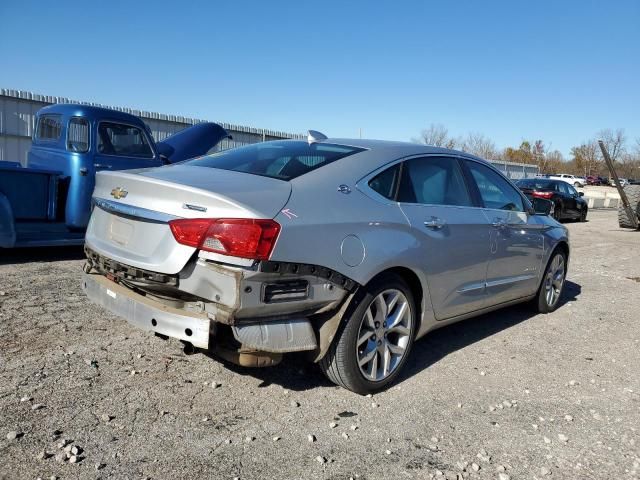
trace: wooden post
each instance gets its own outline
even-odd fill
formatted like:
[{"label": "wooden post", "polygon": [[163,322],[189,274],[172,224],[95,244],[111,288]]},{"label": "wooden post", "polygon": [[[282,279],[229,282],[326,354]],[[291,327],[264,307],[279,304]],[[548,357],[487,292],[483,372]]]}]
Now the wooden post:
[{"label": "wooden post", "polygon": [[599,140],[598,143],[608,168],[614,180],[614,183],[617,189],[630,222],[633,226],[634,229],[638,229],[639,223],[638,217],[631,206],[627,197],[620,183],[617,173],[614,168],[613,163],[608,153],[602,140]]}]

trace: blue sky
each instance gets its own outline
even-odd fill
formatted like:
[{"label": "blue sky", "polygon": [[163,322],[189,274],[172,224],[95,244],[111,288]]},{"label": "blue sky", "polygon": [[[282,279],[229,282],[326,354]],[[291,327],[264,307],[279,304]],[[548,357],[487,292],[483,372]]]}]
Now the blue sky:
[{"label": "blue sky", "polygon": [[331,136],[358,136],[360,128],[367,138],[410,140],[431,123],[443,123],[454,136],[478,131],[493,139],[498,147],[518,145],[523,138],[540,139],[565,153],[603,128],[624,128],[632,144],[640,135],[640,1],[445,1],[203,2],[93,2],[81,1],[37,2],[2,0],[0,7],[0,87],[34,91],[38,93],[293,132],[317,129]]}]

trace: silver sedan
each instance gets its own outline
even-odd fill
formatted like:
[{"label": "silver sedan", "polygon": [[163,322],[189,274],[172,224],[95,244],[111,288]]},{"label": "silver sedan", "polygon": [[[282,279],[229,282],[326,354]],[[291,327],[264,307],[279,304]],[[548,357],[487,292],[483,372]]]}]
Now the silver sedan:
[{"label": "silver sedan", "polygon": [[333,382],[359,393],[376,391],[395,381],[416,340],[436,328],[516,303],[529,302],[538,312],[550,312],[559,305],[569,258],[568,230],[549,216],[549,202],[541,201],[534,207],[510,181],[484,160],[461,152],[407,143],[329,138],[311,131],[308,140],[285,140],[250,145],[159,168],[122,172],[101,172],[97,175],[93,211],[86,238],[87,262],[82,286],[92,300],[141,328],[183,341],[187,350],[208,349],[226,359],[245,366],[266,366],[278,363],[284,353],[304,351]]}]

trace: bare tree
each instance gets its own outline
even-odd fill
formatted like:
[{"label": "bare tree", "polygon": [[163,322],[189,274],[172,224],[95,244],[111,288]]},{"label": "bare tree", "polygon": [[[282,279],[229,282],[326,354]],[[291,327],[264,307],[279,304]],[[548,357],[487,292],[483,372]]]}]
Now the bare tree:
[{"label": "bare tree", "polygon": [[626,137],[623,129],[618,129],[614,131],[611,129],[603,129],[597,133],[598,139],[603,141],[606,148],[611,158],[614,162],[620,158],[625,151]]},{"label": "bare tree", "polygon": [[596,141],[589,141],[583,143],[577,147],[573,147],[571,151],[573,157],[572,161],[574,165],[575,172],[585,176],[598,173],[601,166],[601,155],[599,147]]},{"label": "bare tree", "polygon": [[440,124],[431,124],[428,128],[422,131],[420,138],[413,140],[428,145],[447,148],[455,148],[456,144],[455,139],[449,137],[447,128]]},{"label": "bare tree", "polygon": [[468,152],[485,159],[494,160],[499,158],[499,154],[494,143],[491,140],[480,133],[470,133],[463,139],[459,140],[460,149],[463,151]]}]

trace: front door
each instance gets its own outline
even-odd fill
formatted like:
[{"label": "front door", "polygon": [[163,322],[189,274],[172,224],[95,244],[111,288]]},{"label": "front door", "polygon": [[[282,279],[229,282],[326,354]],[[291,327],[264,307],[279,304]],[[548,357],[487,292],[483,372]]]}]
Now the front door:
[{"label": "front door", "polygon": [[482,209],[475,207],[457,158],[442,156],[427,156],[404,161],[398,197],[401,208],[409,220],[419,242],[418,246],[419,256],[416,260],[426,272],[433,309],[436,319],[441,320],[464,314],[482,308],[485,303],[485,278],[489,257],[489,238],[490,228]]},{"label": "front door", "polygon": [[536,292],[539,282],[540,268],[545,268],[541,263],[544,252],[544,239],[541,229],[545,227],[529,220],[529,212],[524,198],[516,188],[493,168],[473,160],[463,160],[470,173],[469,177],[475,182],[484,206],[483,212],[491,226],[490,245],[490,258],[486,279],[487,305],[494,305],[531,295]]}]

